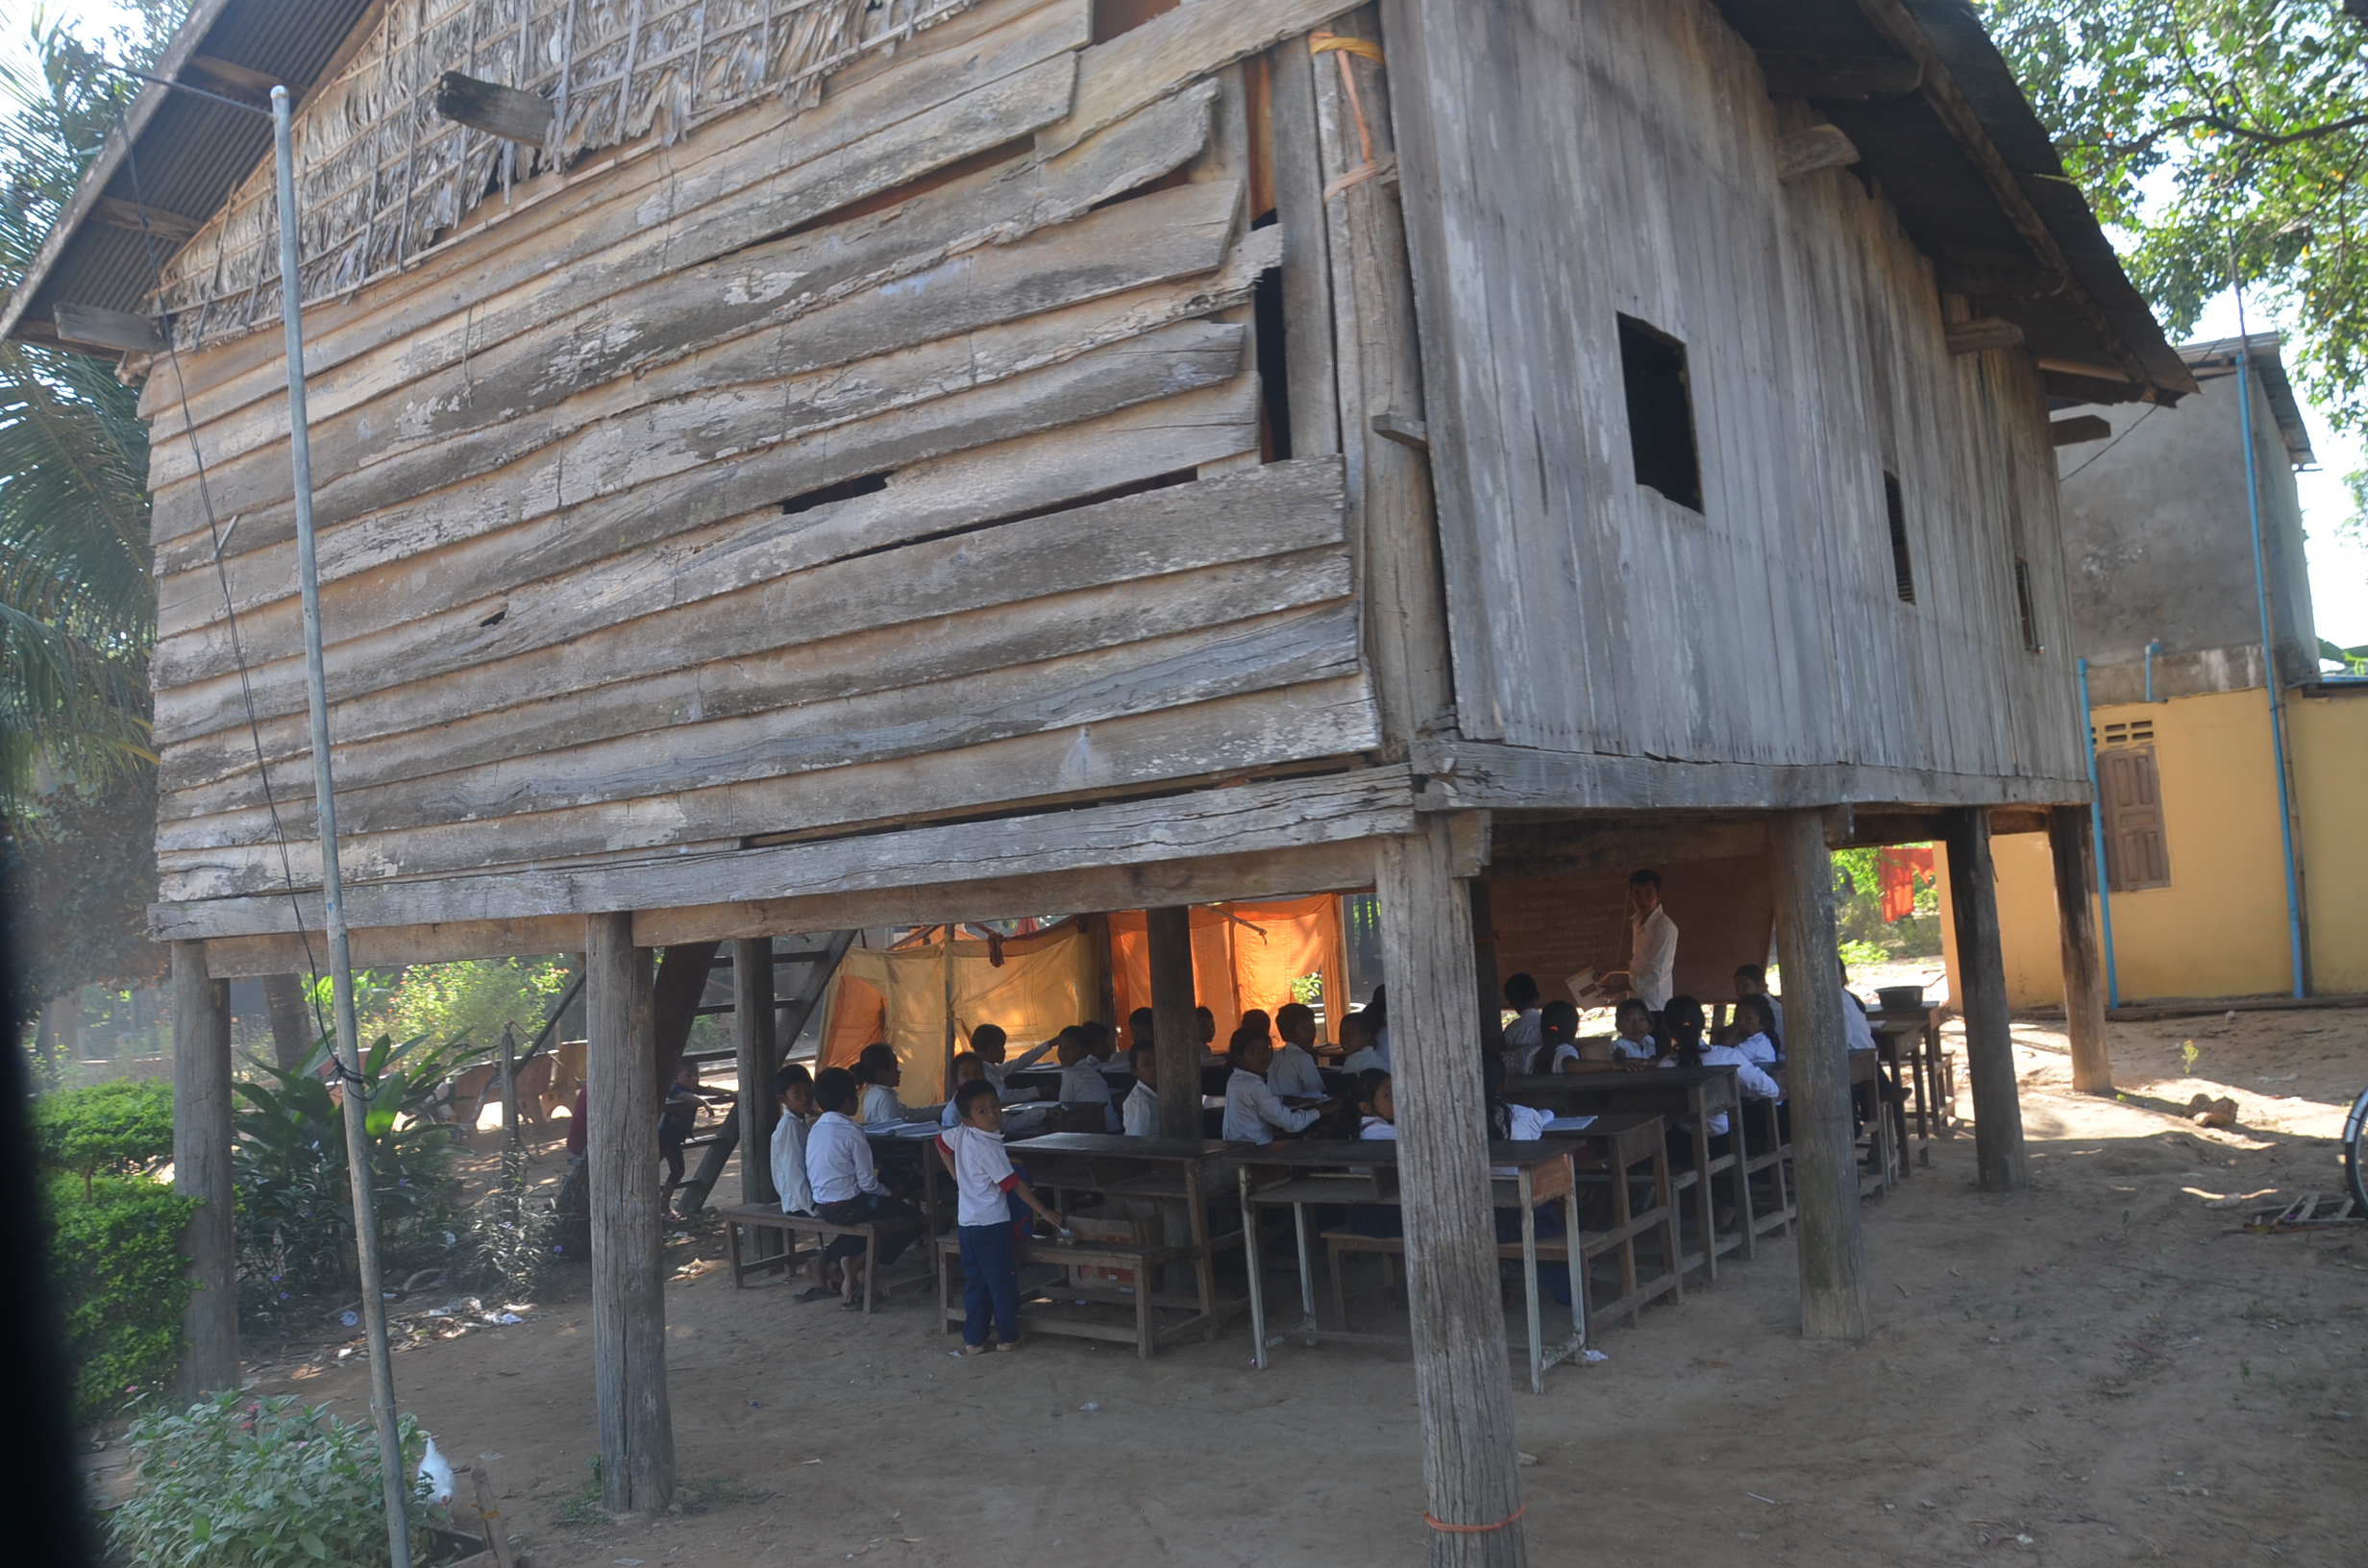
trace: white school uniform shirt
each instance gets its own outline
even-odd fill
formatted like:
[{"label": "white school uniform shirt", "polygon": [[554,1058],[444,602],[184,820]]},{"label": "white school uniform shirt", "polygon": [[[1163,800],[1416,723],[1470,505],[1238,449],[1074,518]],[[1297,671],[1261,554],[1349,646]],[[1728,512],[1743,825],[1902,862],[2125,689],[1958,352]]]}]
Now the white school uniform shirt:
[{"label": "white school uniform shirt", "polygon": [[1398,1135],[1394,1123],[1377,1115],[1367,1115],[1362,1118],[1359,1139],[1375,1140],[1396,1140]]},{"label": "white school uniform shirt", "polygon": [[[1515,1141],[1536,1140],[1544,1137],[1546,1124],[1551,1118],[1548,1113],[1519,1104],[1510,1104],[1506,1107],[1510,1114],[1508,1139]],[[1492,1177],[1517,1177],[1517,1167],[1510,1165],[1492,1167]]]},{"label": "white school uniform shirt", "polygon": [[1843,1011],[1847,1048],[1851,1051],[1874,1051],[1877,1046],[1866,1014],[1855,995],[1844,992],[1846,1004]]},{"label": "white school uniform shirt", "polygon": [[812,1126],[806,1136],[806,1166],[813,1203],[818,1210],[822,1205],[851,1200],[863,1191],[885,1196],[888,1189],[876,1175],[867,1140],[855,1122],[840,1112],[825,1112]]},{"label": "white school uniform shirt", "polygon": [[1651,915],[1640,919],[1633,915],[1629,918],[1632,936],[1630,981],[1633,991],[1655,1013],[1666,1008],[1673,991],[1673,971],[1679,932],[1665,908],[1657,907]]},{"label": "white school uniform shirt", "polygon": [[1138,1080],[1123,1104],[1122,1116],[1123,1133],[1130,1137],[1150,1138],[1159,1136],[1159,1101],[1156,1090]]},{"label": "white school uniform shirt", "polygon": [[866,1126],[876,1126],[900,1122],[909,1118],[894,1089],[887,1085],[872,1084],[864,1087],[859,1099],[859,1119]]},{"label": "white school uniform shirt", "polygon": [[[1758,1064],[1735,1047],[1705,1043],[1701,1053],[1702,1066],[1735,1066],[1738,1069],[1738,1092],[1748,1098],[1778,1100],[1782,1098],[1782,1089]],[[1714,1136],[1722,1136],[1730,1129],[1728,1113],[1720,1112],[1711,1115],[1708,1131]],[[1661,1062],[1665,1067],[1677,1066],[1676,1057],[1669,1057]]]},{"label": "white school uniform shirt", "polygon": [[1065,1105],[1099,1106],[1104,1113],[1107,1131],[1115,1133],[1122,1131],[1122,1122],[1107,1081],[1103,1076],[1097,1060],[1089,1056],[1075,1065],[1062,1067],[1059,1086],[1059,1102]]},{"label": "white school uniform shirt", "polygon": [[1532,1070],[1550,1074],[1560,1072],[1565,1062],[1582,1060],[1581,1053],[1575,1042],[1565,1041],[1556,1044],[1549,1059]]},{"label": "white school uniform shirt", "polygon": [[785,1111],[780,1116],[770,1140],[770,1166],[784,1213],[811,1213],[814,1203],[806,1164],[808,1126],[802,1117]]},{"label": "white school uniform shirt", "polygon": [[938,1141],[952,1165],[957,1196],[957,1222],[964,1227],[987,1227],[1010,1223],[1010,1213],[1005,1196],[1019,1182],[999,1134],[960,1122],[939,1136]]},{"label": "white school uniform shirt", "polygon": [[1753,1063],[1769,1064],[1778,1060],[1778,1051],[1765,1033],[1756,1031],[1747,1037],[1733,1043],[1731,1047]]},{"label": "white school uniform shirt", "polygon": [[1661,1046],[1656,1039],[1648,1035],[1641,1040],[1633,1041],[1624,1037],[1615,1037],[1610,1046],[1615,1059],[1651,1061],[1660,1054]]},{"label": "white school uniform shirt", "polygon": [[1312,1054],[1295,1043],[1287,1043],[1275,1052],[1267,1075],[1269,1085],[1278,1096],[1322,1097],[1325,1091],[1320,1068]]},{"label": "white school uniform shirt", "polygon": [[1025,1069],[1053,1050],[1058,1042],[1057,1039],[1041,1043],[1003,1065],[1003,1070],[1014,1072]]},{"label": "white school uniform shirt", "polygon": [[1784,1010],[1782,1000],[1773,994],[1764,994],[1764,999],[1773,1013],[1773,1022],[1777,1033],[1780,1038],[1784,1031]]},{"label": "white school uniform shirt", "polygon": [[1394,1071],[1388,1051],[1377,1045],[1368,1045],[1349,1055],[1343,1064],[1343,1070],[1353,1074],[1371,1069],[1378,1069],[1387,1072]]},{"label": "white school uniform shirt", "polygon": [[1531,1008],[1521,1013],[1513,1023],[1505,1027],[1503,1038],[1508,1048],[1534,1049],[1542,1040],[1542,1008]]},{"label": "white school uniform shirt", "polygon": [[1294,1110],[1283,1105],[1262,1076],[1237,1066],[1226,1084],[1222,1135],[1225,1139],[1264,1144],[1271,1142],[1277,1134],[1295,1134],[1313,1124],[1320,1115],[1316,1109]]}]

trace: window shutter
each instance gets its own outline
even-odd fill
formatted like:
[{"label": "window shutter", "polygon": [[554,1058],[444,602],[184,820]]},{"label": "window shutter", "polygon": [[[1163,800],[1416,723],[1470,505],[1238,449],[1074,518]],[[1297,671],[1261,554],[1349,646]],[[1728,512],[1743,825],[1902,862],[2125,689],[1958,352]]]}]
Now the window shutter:
[{"label": "window shutter", "polygon": [[2109,747],[2098,754],[2099,782],[2105,824],[2107,870],[2109,890],[2119,894],[2171,885],[2156,756],[2152,747]]}]

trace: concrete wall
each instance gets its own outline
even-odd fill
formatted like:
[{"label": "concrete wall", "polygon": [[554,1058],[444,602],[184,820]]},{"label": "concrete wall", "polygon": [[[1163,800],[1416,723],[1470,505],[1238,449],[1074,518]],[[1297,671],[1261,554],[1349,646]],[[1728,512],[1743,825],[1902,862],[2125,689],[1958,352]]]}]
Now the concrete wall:
[{"label": "concrete wall", "polygon": [[[2286,907],[2269,717],[2261,690],[2097,708],[2098,726],[2138,719],[2154,722],[2171,886],[2113,895],[2111,918],[2121,1001],[2283,993],[2291,985]],[[2313,992],[2368,992],[2368,830],[2355,805],[2358,781],[2368,771],[2368,695],[2289,699],[2286,707]],[[2062,992],[2051,862],[2042,836],[2012,836],[1995,840],[2002,932],[2010,998],[2015,1006],[2060,1005]]]},{"label": "concrete wall", "polygon": [[[2204,374],[2201,393],[2171,408],[2090,408],[2113,424],[2113,437],[2059,449],[2074,652],[2090,660],[2092,698],[2099,703],[2142,699],[2144,646],[2158,639],[2166,650],[2157,669],[2157,696],[2228,690],[2260,682],[2257,650],[2260,638],[2235,378]],[[2317,660],[2299,502],[2290,462],[2260,377],[2251,379],[2264,539],[2282,674],[2289,685],[2315,678]]]}]

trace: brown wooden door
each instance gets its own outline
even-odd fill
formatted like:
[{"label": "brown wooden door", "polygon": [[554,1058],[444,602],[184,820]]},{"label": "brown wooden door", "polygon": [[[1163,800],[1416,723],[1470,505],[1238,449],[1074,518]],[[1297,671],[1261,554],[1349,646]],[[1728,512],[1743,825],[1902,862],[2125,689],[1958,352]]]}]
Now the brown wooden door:
[{"label": "brown wooden door", "polygon": [[2116,893],[2164,887],[2171,883],[2156,755],[2152,747],[2109,747],[2097,753],[2098,773],[2103,808],[2109,887]]}]

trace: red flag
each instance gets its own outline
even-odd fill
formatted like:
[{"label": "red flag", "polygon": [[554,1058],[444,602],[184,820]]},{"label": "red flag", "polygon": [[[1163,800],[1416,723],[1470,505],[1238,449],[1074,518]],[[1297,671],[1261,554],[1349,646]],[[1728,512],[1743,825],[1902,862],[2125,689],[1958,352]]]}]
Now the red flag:
[{"label": "red flag", "polygon": [[1884,846],[1880,852],[1878,864],[1883,920],[1889,922],[1904,919],[1913,913],[1915,892],[1919,879],[1928,886],[1936,879],[1934,848],[1929,845],[1919,846]]}]

